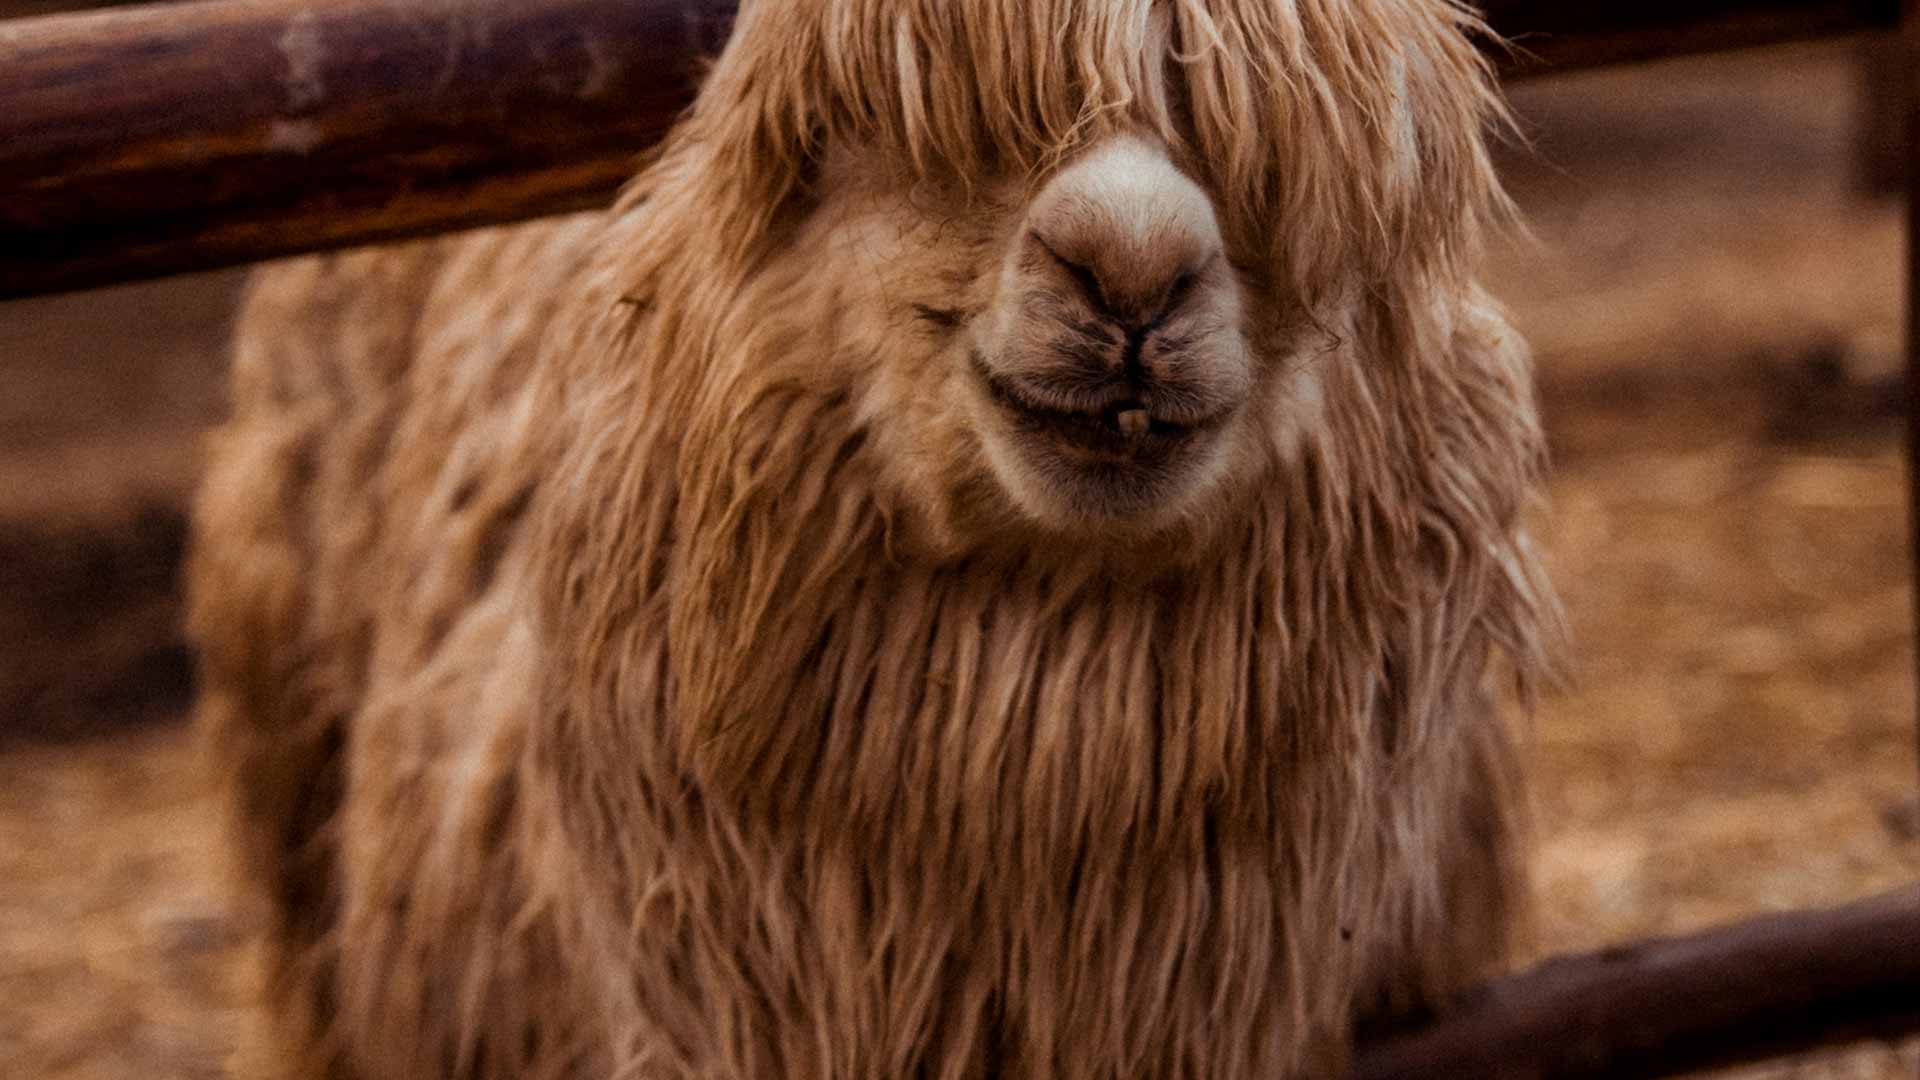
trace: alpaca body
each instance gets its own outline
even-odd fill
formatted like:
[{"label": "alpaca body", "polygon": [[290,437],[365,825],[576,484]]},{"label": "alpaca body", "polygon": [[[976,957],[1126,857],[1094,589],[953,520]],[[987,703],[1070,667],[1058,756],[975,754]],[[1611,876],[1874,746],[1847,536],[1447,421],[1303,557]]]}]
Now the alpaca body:
[{"label": "alpaca body", "polygon": [[[1182,130],[1148,95],[1048,144],[1060,158],[934,200],[978,212],[921,214],[939,173],[877,120],[854,147],[822,135],[797,174],[776,177],[784,151],[728,157],[778,135],[779,48],[823,30],[826,3],[752,8],[693,114],[614,211],[275,268],[256,281],[239,328],[234,420],[219,436],[198,520],[193,619],[206,661],[205,730],[236,788],[247,863],[275,915],[276,990],[299,1072],[354,1077],[1272,1077],[1337,1071],[1356,1020],[1427,1005],[1499,964],[1513,909],[1517,791],[1495,677],[1536,669],[1549,608],[1519,521],[1540,461],[1523,352],[1452,252],[1402,252],[1393,277],[1305,242],[1260,274],[1244,208],[1176,146]],[[1023,428],[988,424],[983,386],[1025,386],[1072,303],[1131,319],[1114,244],[1132,228],[1198,245],[1171,291],[1144,275],[1128,361],[1145,370],[1147,401],[1202,402],[1099,435],[1074,418],[1064,465],[1046,417],[1011,406]],[[1114,55],[1173,53],[1199,7],[1115,4]],[[1485,92],[1447,5],[1410,6],[1419,64],[1459,63],[1457,94]],[[1141,454],[1164,424],[1171,447],[1139,487],[1075,464]],[[1429,152],[1431,173],[1483,166],[1476,128]],[[1307,40],[1368,30],[1317,14],[1295,27]],[[899,15],[901,41],[938,38],[924,16]],[[844,68],[880,61],[816,42]],[[1255,4],[1214,31],[1252,33]],[[1208,99],[1187,104],[1204,144]],[[1387,102],[1418,98],[1404,75]]]}]

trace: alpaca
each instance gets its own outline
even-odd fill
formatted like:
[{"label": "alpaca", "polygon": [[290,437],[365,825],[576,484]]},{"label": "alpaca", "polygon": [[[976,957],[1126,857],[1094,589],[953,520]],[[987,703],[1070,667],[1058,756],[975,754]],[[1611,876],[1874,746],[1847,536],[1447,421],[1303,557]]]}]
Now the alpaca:
[{"label": "alpaca", "polygon": [[1528,693],[1550,659],[1558,616],[1521,518],[1538,491],[1544,458],[1524,348],[1474,277],[1482,242],[1509,214],[1485,147],[1502,114],[1470,12],[1447,0],[749,0],[695,103],[610,211],[281,265],[256,277],[237,332],[234,419],[214,437],[192,561],[192,625],[204,659],[203,733],[234,798],[244,871],[270,920],[280,1056],[294,1075],[342,1077],[1182,1077],[1220,1079],[1338,1075],[1356,1025],[1428,1007],[1500,964],[1518,910],[1516,753],[1503,702]]}]

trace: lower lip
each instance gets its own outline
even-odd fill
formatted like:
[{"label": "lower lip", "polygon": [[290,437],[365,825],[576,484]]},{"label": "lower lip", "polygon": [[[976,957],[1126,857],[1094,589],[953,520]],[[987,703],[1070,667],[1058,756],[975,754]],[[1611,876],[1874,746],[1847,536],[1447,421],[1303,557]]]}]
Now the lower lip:
[{"label": "lower lip", "polygon": [[1187,442],[1195,432],[1187,428],[1158,427],[1136,435],[1124,434],[1110,421],[1102,417],[1031,410],[1016,406],[1008,407],[1003,403],[1018,429],[1025,433],[1043,436],[1067,451],[1109,461],[1146,461],[1161,457]]},{"label": "lower lip", "polygon": [[1114,421],[1104,416],[1056,411],[1031,406],[1009,392],[983,369],[978,373],[982,384],[992,402],[1012,420],[1016,429],[1024,434],[1046,438],[1058,447],[1075,454],[1110,462],[1134,462],[1145,464],[1164,457],[1192,439],[1202,428],[1154,421],[1146,431],[1130,435],[1122,432]]}]

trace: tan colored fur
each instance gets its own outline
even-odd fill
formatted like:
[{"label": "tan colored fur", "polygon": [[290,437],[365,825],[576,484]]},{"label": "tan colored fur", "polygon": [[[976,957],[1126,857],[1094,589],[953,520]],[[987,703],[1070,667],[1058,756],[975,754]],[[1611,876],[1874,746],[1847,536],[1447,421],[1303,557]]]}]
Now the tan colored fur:
[{"label": "tan colored fur", "polygon": [[[248,864],[276,919],[276,987],[295,1073],[349,1077],[1271,1077],[1335,1072],[1355,1019],[1428,1004],[1499,962],[1514,903],[1516,776],[1497,701],[1508,674],[1529,685],[1553,633],[1552,604],[1520,523],[1543,457],[1523,350],[1472,278],[1481,234],[1504,211],[1480,129],[1498,111],[1463,12],[1439,0],[750,0],[698,103],[612,212],[280,267],[257,280],[239,331],[235,420],[217,436],[193,567],[193,623],[205,657],[204,731],[235,789]],[[1037,284],[1006,285],[1005,254],[1045,184],[1119,136],[1147,140],[1206,192],[1228,253],[1254,383],[1223,451],[1231,467],[1160,517],[1066,520],[1025,509],[988,460],[961,344]]]}]

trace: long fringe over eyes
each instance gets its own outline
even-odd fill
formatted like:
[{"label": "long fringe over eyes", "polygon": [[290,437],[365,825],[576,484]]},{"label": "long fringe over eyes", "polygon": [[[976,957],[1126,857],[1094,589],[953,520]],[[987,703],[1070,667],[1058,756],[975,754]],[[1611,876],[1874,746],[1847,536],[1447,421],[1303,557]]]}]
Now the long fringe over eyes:
[{"label": "long fringe over eyes", "polygon": [[1510,220],[1510,209],[1492,174],[1481,134],[1507,121],[1487,62],[1473,43],[1493,36],[1469,9],[1450,0],[763,0],[748,3],[730,49],[682,135],[714,150],[718,174],[735,178],[738,210],[761,221],[804,189],[809,170],[827,145],[850,145],[920,176],[962,178],[1045,173],[1088,141],[1123,126],[1151,131],[1205,177],[1233,234],[1269,238],[1264,256],[1279,279],[1307,288],[1355,265],[1374,278],[1404,273],[1408,264],[1470,264],[1488,228]]}]

